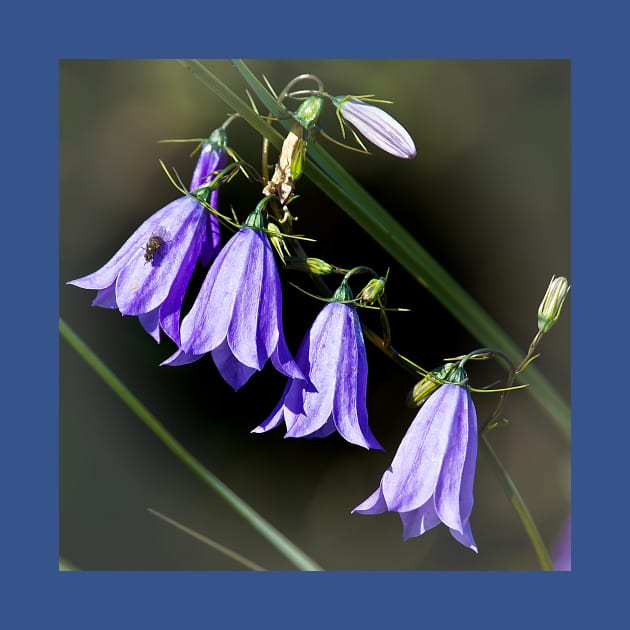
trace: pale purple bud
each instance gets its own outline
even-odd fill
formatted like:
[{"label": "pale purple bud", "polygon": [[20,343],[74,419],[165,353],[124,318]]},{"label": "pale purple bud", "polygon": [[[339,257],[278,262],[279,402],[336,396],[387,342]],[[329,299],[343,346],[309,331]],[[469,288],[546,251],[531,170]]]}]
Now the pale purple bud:
[{"label": "pale purple bud", "polygon": [[415,157],[416,153],[415,145],[407,130],[390,115],[380,108],[356,98],[344,99],[339,96],[335,101],[344,119],[350,123],[364,136],[371,142],[388,153],[400,158],[407,159]]}]

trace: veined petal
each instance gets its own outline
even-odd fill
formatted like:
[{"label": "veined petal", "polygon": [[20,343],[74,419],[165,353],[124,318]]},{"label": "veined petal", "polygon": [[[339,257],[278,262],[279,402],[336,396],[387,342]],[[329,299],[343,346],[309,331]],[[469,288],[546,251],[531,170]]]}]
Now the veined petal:
[{"label": "veined petal", "polygon": [[158,343],[160,342],[159,312],[159,307],[152,311],[139,315],[138,319],[146,332]]},{"label": "veined petal", "polygon": [[203,354],[211,351],[221,344],[226,337],[236,298],[245,280],[246,263],[252,243],[252,230],[245,228],[236,233],[223,248],[211,266],[196,298],[189,312],[181,322],[181,346],[186,352],[194,354]]},{"label": "veined petal", "polygon": [[444,457],[435,494],[435,507],[441,521],[450,528],[454,529],[463,534],[463,525],[468,516],[460,515],[460,503],[461,485],[469,438],[469,408],[472,404],[469,393],[465,388],[458,385],[446,384],[441,387],[450,390],[449,396],[452,396],[452,421],[449,436],[449,441]]},{"label": "veined petal", "polygon": [[176,352],[160,364],[160,366],[178,366],[188,364],[194,362],[198,360],[204,356],[203,354],[198,354],[198,355],[187,353],[180,349],[179,348]]},{"label": "veined petal", "polygon": [[298,414],[293,425],[288,428],[287,435],[294,437],[304,437],[320,429],[332,414],[337,374],[336,370],[343,343],[341,332],[343,327],[344,311],[334,307],[341,306],[335,303],[329,303],[322,309],[304,338],[297,353],[297,362],[303,373],[308,376],[312,386],[308,387],[306,383],[294,385],[302,388],[303,413]]},{"label": "veined petal", "polygon": [[369,514],[378,514],[387,511],[387,505],[384,498],[381,485],[380,484],[376,491],[360,504],[353,509],[350,513]]},{"label": "veined petal", "polygon": [[463,545],[469,548],[478,553],[478,549],[475,541],[473,537],[471,528],[470,524],[467,520],[463,527],[463,534],[453,529],[450,529],[451,535],[459,542]]},{"label": "veined petal", "polygon": [[182,202],[185,198],[181,198],[172,202],[155,213],[141,224],[107,263],[95,272],[67,283],[86,289],[103,289],[114,284],[121,270],[131,258],[138,254],[142,255],[142,250],[149,237],[166,218],[173,213],[178,211]]},{"label": "veined petal", "polygon": [[[136,256],[132,256],[121,270],[116,282],[116,297],[121,313],[127,315],[138,315],[152,310],[162,304],[169,292],[186,253],[194,241],[199,216],[197,205],[193,200],[186,198],[179,203],[177,214],[166,216],[160,225],[168,234],[168,241],[164,242],[150,261],[145,260],[142,249],[138,250]],[[144,235],[145,243],[151,237],[151,231]]]},{"label": "veined petal", "polygon": [[[227,342],[235,357],[238,361],[251,368],[258,370],[262,369],[269,356],[259,351],[257,330],[262,315],[259,315],[261,296],[266,289],[264,285],[264,244],[261,239],[261,233],[252,231],[249,235],[251,242],[246,260],[242,261],[242,269],[241,284],[236,293],[231,317],[227,331]],[[215,283],[215,291],[219,287]]]},{"label": "veined petal", "polygon": [[97,306],[103,308],[119,308],[116,302],[115,289],[115,283],[112,283],[109,287],[99,290],[95,298],[92,303],[93,306]]},{"label": "veined petal", "polygon": [[278,426],[282,422],[284,414],[284,398],[289,385],[286,386],[285,392],[276,406],[266,419],[251,431],[253,433],[263,433]]},{"label": "veined petal", "polygon": [[395,156],[406,159],[414,157],[416,153],[415,145],[411,137],[404,127],[390,115],[382,109],[358,99],[350,99],[342,102],[340,108],[343,118],[353,125],[370,141],[385,151]]},{"label": "veined petal", "polygon": [[443,458],[448,445],[453,409],[453,392],[442,386],[424,403],[400,444],[389,469],[383,476],[383,490],[389,509],[400,512],[413,510],[425,504],[434,493],[438,480]]},{"label": "veined petal", "polygon": [[227,340],[212,351],[212,357],[218,370],[224,379],[235,391],[241,388],[249,379],[256,370],[256,369],[245,365],[236,359],[228,345]]},{"label": "veined petal", "polygon": [[433,505],[433,501],[430,500],[422,506],[414,510],[407,512],[399,512],[403,526],[403,538],[404,540],[421,535],[438,525],[440,521]]},{"label": "veined petal", "polygon": [[261,296],[259,312],[257,336],[260,353],[263,347],[266,357],[270,357],[273,365],[279,372],[291,378],[305,379],[305,376],[294,360],[287,346],[283,330],[282,315],[282,291],[280,279],[275,259],[267,236],[263,233],[261,237],[264,244],[264,272],[263,281],[264,289]]},{"label": "veined petal", "polygon": [[338,303],[329,305],[342,312],[342,327],[336,331],[342,342],[337,362],[335,390],[333,406],[333,420],[341,436],[349,442],[368,448],[383,449],[373,435],[368,425],[366,403],[367,369],[367,360],[364,342],[358,315],[353,308],[345,304]]}]

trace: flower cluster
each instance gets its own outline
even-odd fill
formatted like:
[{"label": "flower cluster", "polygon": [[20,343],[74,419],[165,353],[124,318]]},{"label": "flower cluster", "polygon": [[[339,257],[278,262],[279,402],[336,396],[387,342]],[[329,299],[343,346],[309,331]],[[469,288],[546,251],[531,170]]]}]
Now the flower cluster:
[{"label": "flower cluster", "polygon": [[[347,442],[368,449],[384,449],[370,429],[366,404],[368,368],[363,329],[358,308],[378,309],[383,328],[380,349],[391,350],[385,304],[386,279],[364,266],[348,271],[302,253],[286,261],[287,243],[293,237],[288,207],[304,169],[309,139],[316,132],[325,97],[332,100],[344,134],[348,123],[360,145],[356,132],[395,157],[406,159],[416,156],[416,147],[408,131],[369,97],[332,96],[318,89],[293,94],[303,102],[293,114],[293,125],[284,141],[272,178],[258,177],[264,197],[242,223],[219,212],[219,187],[239,172],[251,172],[252,167],[242,162],[227,145],[226,123],[203,142],[188,191],[146,219],[103,267],[68,284],[98,291],[92,304],[138,317],[145,330],[159,343],[162,330],[176,345],[176,350],[161,365],[182,367],[209,354],[224,380],[237,391],[269,362],[288,380],[276,407],[251,432],[264,433],[285,423],[287,438],[324,438],[336,432]],[[478,440],[477,418],[464,366],[474,352],[430,372],[416,369],[426,377],[409,393],[408,402],[420,408],[375,491],[351,511],[362,515],[397,511],[403,523],[403,539],[418,537],[442,522],[459,543],[477,552],[470,523]],[[321,275],[345,274],[331,298],[319,297],[326,303],[312,323],[293,358],[283,331],[282,283],[273,248],[286,268]],[[549,331],[557,320],[570,286],[565,278],[554,278],[538,312],[539,336]],[[189,311],[182,316],[182,308],[194,269],[199,264],[208,270]],[[369,271],[373,276],[354,298],[349,282],[355,273]],[[235,230],[222,248],[219,221]],[[529,349],[532,358],[537,340]],[[289,93],[286,87],[279,102]]]}]

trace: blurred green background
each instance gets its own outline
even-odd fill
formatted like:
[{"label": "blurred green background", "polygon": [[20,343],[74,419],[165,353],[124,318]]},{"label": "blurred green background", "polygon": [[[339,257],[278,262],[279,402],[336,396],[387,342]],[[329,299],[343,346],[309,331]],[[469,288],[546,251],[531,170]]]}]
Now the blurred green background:
[{"label": "blurred green background", "polygon": [[[269,365],[236,394],[220,377],[209,357],[188,366],[170,368],[157,366],[175,350],[168,338],[157,346],[134,318],[90,306],[95,293],[64,284],[103,265],[145,218],[178,196],[158,164],[160,158],[188,183],[193,169],[192,144],[159,144],[160,139],[205,137],[231,113],[222,102],[174,60],[62,60],[60,66],[60,314],[194,456],[327,570],[534,570],[539,567],[521,524],[483,457],[478,458],[472,526],[480,554],[460,546],[443,526],[403,543],[399,515],[357,516],[349,511],[374,491],[415,413],[405,406],[405,396],[415,381],[368,343],[368,408],[371,428],[387,451],[364,451],[334,435],[322,440],[285,440],[283,428],[260,436],[249,433],[275,406],[286,380]],[[563,60],[247,60],[252,71],[279,90],[293,77],[306,71],[320,76],[330,94],[374,94],[395,103],[384,107],[410,131],[419,155],[411,161],[399,160],[375,148],[372,156],[359,155],[320,141],[484,307],[524,350],[536,330],[536,311],[552,274],[570,276],[570,63]],[[61,340],[60,352],[60,554],[85,570],[241,570],[238,564],[153,516],[146,508],[158,510],[274,571],[294,568],[256,532],[184,467]],[[367,265],[384,274],[389,267],[388,304],[413,309],[390,317],[394,346],[427,369],[439,365],[444,357],[468,352],[480,345],[421,287],[306,178],[301,179],[292,209],[300,219],[295,229],[318,240],[307,251],[340,266]],[[523,496],[547,544],[552,546],[570,508],[570,447],[544,410],[527,393],[515,392],[505,409],[510,425],[491,434],[491,442]],[[537,366],[568,402],[570,398],[570,296],[558,324],[543,340]],[[321,306],[284,282],[284,331],[293,353]],[[224,188],[219,203],[225,213],[231,204],[242,220],[261,198],[260,189],[239,177]],[[260,169],[261,140],[243,121],[229,127],[229,144]],[[227,60],[203,61],[243,99],[246,86]],[[484,386],[502,373],[496,365],[470,368],[472,385]],[[496,405],[496,394],[475,396],[480,419]],[[340,137],[330,107],[321,120],[329,134]],[[307,278],[286,270],[281,276],[310,290]]]}]

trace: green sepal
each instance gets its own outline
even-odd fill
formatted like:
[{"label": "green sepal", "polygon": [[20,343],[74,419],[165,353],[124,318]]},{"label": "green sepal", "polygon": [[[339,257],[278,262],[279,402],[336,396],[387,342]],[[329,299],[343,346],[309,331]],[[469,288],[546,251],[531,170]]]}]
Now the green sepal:
[{"label": "green sepal", "polygon": [[315,126],[323,108],[324,100],[322,97],[313,95],[305,99],[293,115],[293,118],[307,131]]},{"label": "green sepal", "polygon": [[254,210],[248,216],[244,224],[244,226],[260,231],[264,230],[264,223],[263,209],[268,200],[268,197],[265,197],[259,202]]},{"label": "green sepal", "polygon": [[330,301],[333,302],[348,302],[353,300],[353,294],[348,282],[344,279],[338,288],[335,292]]}]

